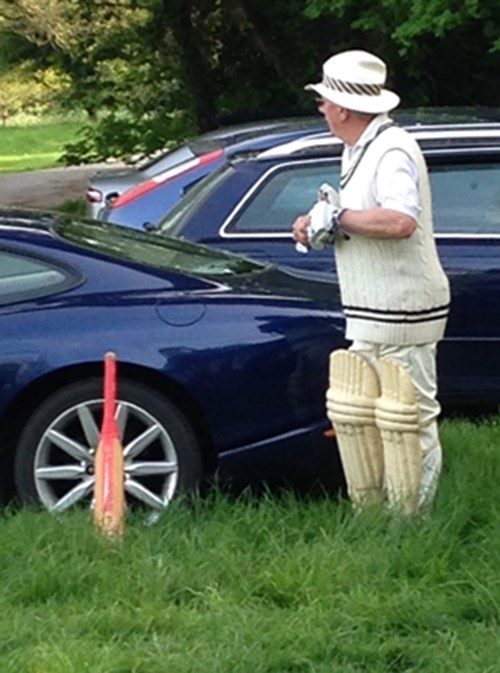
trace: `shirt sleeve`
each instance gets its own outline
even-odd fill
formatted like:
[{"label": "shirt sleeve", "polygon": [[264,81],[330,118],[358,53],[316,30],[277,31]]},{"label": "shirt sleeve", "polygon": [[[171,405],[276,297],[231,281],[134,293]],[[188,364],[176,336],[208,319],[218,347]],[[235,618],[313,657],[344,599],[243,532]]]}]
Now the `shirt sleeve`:
[{"label": "shirt sleeve", "polygon": [[416,219],[420,214],[421,210],[418,186],[418,169],[412,158],[404,151],[396,148],[390,150],[384,154],[378,166],[375,181],[375,200],[379,206],[404,213]]}]

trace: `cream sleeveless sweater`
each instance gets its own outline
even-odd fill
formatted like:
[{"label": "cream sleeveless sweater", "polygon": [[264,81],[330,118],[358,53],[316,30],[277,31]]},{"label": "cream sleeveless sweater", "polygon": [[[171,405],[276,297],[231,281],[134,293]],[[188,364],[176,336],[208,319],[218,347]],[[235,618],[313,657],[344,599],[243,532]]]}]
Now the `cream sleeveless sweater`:
[{"label": "cream sleeveless sweater", "polygon": [[352,234],[349,240],[337,242],[335,246],[336,261],[344,312],[347,320],[346,337],[350,340],[360,340],[390,345],[413,345],[436,342],[443,337],[449,310],[450,296],[449,283],[439,261],[433,234],[430,185],[424,158],[416,141],[405,130],[393,125],[379,134],[369,146],[340,194],[342,207],[354,209],[368,209],[377,205],[374,198],[373,182],[377,166],[384,153],[394,148],[403,149],[413,160],[418,168],[421,211],[416,231],[407,239],[378,239]]}]

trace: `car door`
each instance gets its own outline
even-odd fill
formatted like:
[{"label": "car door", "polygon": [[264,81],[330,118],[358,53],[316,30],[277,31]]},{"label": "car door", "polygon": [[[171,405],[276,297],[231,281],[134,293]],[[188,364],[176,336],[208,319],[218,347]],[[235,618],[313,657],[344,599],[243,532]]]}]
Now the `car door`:
[{"label": "car door", "polygon": [[500,153],[475,148],[466,152],[438,152],[428,156],[434,207],[434,224],[438,249],[443,266],[450,280],[452,295],[451,313],[445,337],[439,352],[440,387],[442,396],[469,402],[500,401]]},{"label": "car door", "polygon": [[[434,203],[434,223],[439,254],[450,281],[452,293],[452,308],[445,340],[441,345],[439,360],[442,396],[462,401],[479,403],[500,399],[500,187],[500,153],[476,147],[458,151],[451,148],[427,152]],[[290,237],[290,228],[296,214],[306,212],[315,200],[318,186],[325,181],[337,187],[340,167],[338,160],[317,159],[285,162],[270,168],[231,213],[221,229],[222,245],[259,258],[259,243],[262,250],[260,257],[285,265],[316,272],[330,272],[335,283],[336,277],[331,247],[323,252],[297,253]]]},{"label": "car door", "polygon": [[[434,149],[424,148],[429,169],[434,202],[434,220],[438,249],[444,267],[450,279],[452,294],[452,308],[445,339],[440,346],[438,362],[442,397],[455,398],[469,402],[500,399],[500,311],[498,298],[500,289],[500,150],[481,146],[457,149],[455,141],[446,141],[446,148]],[[281,159],[257,170],[257,162],[248,161],[240,172],[241,184],[227,183],[227,193],[212,190],[212,196],[186,227],[187,238],[246,255],[258,260],[273,262],[313,273],[322,272],[323,278],[330,273],[333,284],[336,280],[332,249],[301,254],[296,251],[291,235],[292,224],[297,214],[306,212],[315,201],[318,187],[325,181],[338,186],[340,166],[338,156],[322,157]]]},{"label": "car door", "polygon": [[340,163],[338,158],[323,158],[323,159],[283,161],[269,168],[251,187],[226,218],[219,230],[219,245],[231,251],[247,254],[252,258],[307,270],[335,273],[332,247],[322,251],[311,250],[307,253],[298,252],[292,237],[292,226],[296,217],[309,211],[316,201],[319,187],[326,182],[338,189],[340,173]]}]

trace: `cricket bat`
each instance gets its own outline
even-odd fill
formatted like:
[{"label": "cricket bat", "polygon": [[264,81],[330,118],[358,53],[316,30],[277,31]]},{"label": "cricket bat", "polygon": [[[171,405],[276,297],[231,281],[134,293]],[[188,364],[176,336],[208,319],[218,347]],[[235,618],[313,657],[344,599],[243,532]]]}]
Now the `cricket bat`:
[{"label": "cricket bat", "polygon": [[115,416],[116,402],[116,354],[109,352],[105,354],[104,367],[104,400],[103,417],[99,441],[96,451],[94,468],[95,472],[94,495],[94,523],[101,532],[111,537],[120,538],[124,535],[125,504],[124,483],[124,466],[123,449]]}]

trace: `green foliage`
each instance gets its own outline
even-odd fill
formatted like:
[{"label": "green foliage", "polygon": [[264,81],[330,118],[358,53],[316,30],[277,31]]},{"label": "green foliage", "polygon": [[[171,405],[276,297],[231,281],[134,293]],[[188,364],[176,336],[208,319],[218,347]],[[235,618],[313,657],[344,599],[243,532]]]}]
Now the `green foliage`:
[{"label": "green foliage", "polygon": [[21,113],[28,113],[42,115],[56,106],[57,97],[61,95],[67,85],[67,79],[50,69],[38,70],[34,64],[26,61],[22,65],[0,74],[0,117],[2,124],[6,125],[12,116]]},{"label": "green foliage", "polygon": [[27,60],[31,62],[37,55],[40,59],[40,50],[23,37],[19,35],[10,32],[2,28],[2,23],[0,20],[0,72],[8,71],[10,68],[15,67]]},{"label": "green foliage", "polygon": [[355,0],[282,0],[272,3],[262,0],[56,0],[44,4],[36,0],[0,0],[0,70],[32,57],[35,49],[40,68],[50,68],[69,77],[69,85],[58,97],[58,104],[69,110],[84,107],[92,121],[80,139],[67,150],[68,158],[100,158],[150,152],[186,136],[235,121],[310,113],[315,109],[311,95],[303,91],[303,84],[319,77],[322,63],[331,53],[347,48],[365,48],[379,54],[389,65],[389,85],[399,92],[406,107],[449,105],[500,105],[500,93],[495,85],[500,62],[500,6],[475,0]]},{"label": "green foliage", "polygon": [[498,5],[471,0],[383,0],[355,2],[351,0],[308,0],[305,12],[307,16],[316,18],[330,16],[349,23],[343,27],[349,37],[349,48],[366,48],[379,54],[389,64],[390,82],[402,96],[403,104],[410,107],[425,105],[500,105],[500,94],[497,87],[493,86],[500,64],[498,35],[500,31],[500,10]]},{"label": "green foliage", "polygon": [[82,126],[75,141],[67,143],[61,156],[61,161],[67,165],[96,162],[112,157],[127,161],[142,154],[148,156],[159,147],[166,147],[176,139],[180,139],[193,135],[195,130],[191,120],[183,118],[181,114],[177,116],[169,116],[164,113],[138,119],[131,114],[110,112],[101,117],[98,122],[90,122]]},{"label": "green foliage", "polygon": [[87,204],[85,198],[79,199],[72,199],[64,201],[57,206],[56,210],[60,212],[72,215],[84,217],[88,216]]}]

